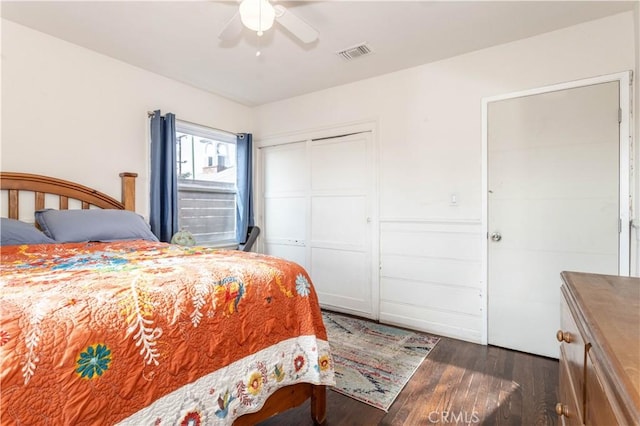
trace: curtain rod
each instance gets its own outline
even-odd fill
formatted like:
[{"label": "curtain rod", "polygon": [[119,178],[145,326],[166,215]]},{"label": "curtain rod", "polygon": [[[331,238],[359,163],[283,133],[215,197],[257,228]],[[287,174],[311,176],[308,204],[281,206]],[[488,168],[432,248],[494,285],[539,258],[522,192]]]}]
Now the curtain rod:
[{"label": "curtain rod", "polygon": [[[195,123],[180,119],[179,121],[192,125],[197,126],[204,127],[221,132],[234,135],[242,138],[244,137],[244,133],[240,133],[230,132],[230,131],[217,128],[203,125],[201,124]],[[155,114],[155,111],[147,111],[148,118],[152,118]]]}]

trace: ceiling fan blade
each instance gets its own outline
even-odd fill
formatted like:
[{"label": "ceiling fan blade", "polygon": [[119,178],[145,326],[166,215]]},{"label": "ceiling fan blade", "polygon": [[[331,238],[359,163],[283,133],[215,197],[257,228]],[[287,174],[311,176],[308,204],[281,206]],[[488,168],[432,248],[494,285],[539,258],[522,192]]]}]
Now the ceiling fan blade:
[{"label": "ceiling fan blade", "polygon": [[226,41],[234,39],[239,36],[242,31],[243,26],[239,12],[237,12],[225,26],[220,33],[218,37],[222,40]]},{"label": "ceiling fan blade", "polygon": [[273,5],[276,13],[276,21],[280,24],[293,35],[299,39],[304,43],[311,43],[318,39],[319,34],[317,30],[312,27],[297,16],[288,11],[287,9],[280,5]]}]

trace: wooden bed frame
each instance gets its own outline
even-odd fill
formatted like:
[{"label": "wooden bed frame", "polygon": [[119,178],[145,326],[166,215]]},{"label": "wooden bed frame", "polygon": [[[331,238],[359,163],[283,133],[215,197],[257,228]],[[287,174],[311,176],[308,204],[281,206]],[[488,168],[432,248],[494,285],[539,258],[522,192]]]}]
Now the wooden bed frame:
[{"label": "wooden bed frame", "polygon": [[[8,218],[19,219],[19,201],[21,191],[25,196],[32,195],[35,199],[35,210],[45,209],[45,195],[52,194],[59,197],[58,208],[62,210],[69,208],[69,199],[81,201],[81,209],[88,209],[92,206],[108,209],[121,209],[135,211],[135,180],[138,173],[119,173],[122,181],[121,201],[88,187],[65,180],[35,174],[6,172],[0,172],[0,190],[6,190],[8,201]],[[243,415],[234,421],[234,425],[253,425],[272,416],[304,403],[307,399],[311,398],[311,414],[314,424],[319,425],[325,423],[326,413],[326,386],[306,383],[301,383],[281,388],[270,396],[260,411]]]},{"label": "wooden bed frame", "polygon": [[0,189],[8,191],[8,218],[19,219],[19,199],[21,191],[32,192],[35,199],[35,210],[45,209],[45,194],[52,194],[59,197],[59,210],[67,210],[69,199],[81,201],[82,209],[88,209],[92,206],[107,209],[122,209],[135,211],[135,180],[138,173],[119,173],[122,181],[121,202],[98,191],[79,184],[56,178],[33,174],[24,173],[0,172]]}]

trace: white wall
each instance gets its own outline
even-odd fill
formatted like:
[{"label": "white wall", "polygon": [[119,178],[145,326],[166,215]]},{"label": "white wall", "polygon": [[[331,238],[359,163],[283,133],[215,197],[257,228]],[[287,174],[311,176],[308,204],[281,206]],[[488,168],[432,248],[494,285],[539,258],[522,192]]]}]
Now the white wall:
[{"label": "white wall", "polygon": [[[572,80],[634,69],[636,50],[634,39],[634,12],[629,12],[538,36],[359,82],[265,105],[255,108],[255,140],[370,119],[377,120],[380,157],[379,172],[380,249],[381,269],[381,319],[473,341],[480,341],[482,330],[481,247],[484,240],[481,234],[481,98]],[[450,206],[450,195],[456,193],[458,206]]]},{"label": "white wall", "polygon": [[120,199],[119,172],[126,171],[138,173],[136,210],[143,215],[148,215],[148,126],[147,111],[161,109],[163,113],[172,112],[181,119],[234,132],[251,130],[251,110],[247,107],[212,94],[141,69],[6,20],[2,20],[2,95],[1,170],[44,174],[79,182]]}]

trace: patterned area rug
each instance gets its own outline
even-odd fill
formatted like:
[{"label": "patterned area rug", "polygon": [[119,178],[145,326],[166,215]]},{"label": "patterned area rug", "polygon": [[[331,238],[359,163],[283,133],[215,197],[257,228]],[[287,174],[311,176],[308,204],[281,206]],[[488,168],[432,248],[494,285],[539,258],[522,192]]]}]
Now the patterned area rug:
[{"label": "patterned area rug", "polygon": [[336,385],[333,389],[355,399],[381,409],[387,411],[416,370],[437,343],[439,338],[416,332],[409,331],[368,321],[345,316],[323,310],[323,316],[333,357],[336,374]]}]

